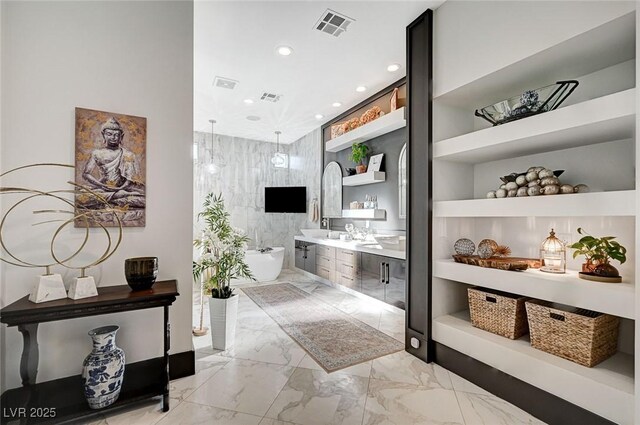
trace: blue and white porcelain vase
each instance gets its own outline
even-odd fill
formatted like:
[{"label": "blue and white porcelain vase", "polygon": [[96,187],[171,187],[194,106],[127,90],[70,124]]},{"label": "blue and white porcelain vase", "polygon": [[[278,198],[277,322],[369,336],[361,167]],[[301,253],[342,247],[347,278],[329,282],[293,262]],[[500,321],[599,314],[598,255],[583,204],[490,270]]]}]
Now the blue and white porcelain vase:
[{"label": "blue and white porcelain vase", "polygon": [[84,359],[82,375],[85,396],[91,409],[101,409],[114,403],[118,398],[122,385],[125,366],[125,355],[123,350],[115,345],[115,337],[119,327],[112,325],[93,329],[88,333],[93,341],[93,351]]}]

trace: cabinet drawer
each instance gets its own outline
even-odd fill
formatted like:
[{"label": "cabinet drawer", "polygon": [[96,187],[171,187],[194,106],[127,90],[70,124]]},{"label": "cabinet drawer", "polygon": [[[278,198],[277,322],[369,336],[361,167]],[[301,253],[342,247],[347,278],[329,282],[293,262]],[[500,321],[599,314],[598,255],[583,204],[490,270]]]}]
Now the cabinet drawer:
[{"label": "cabinet drawer", "polygon": [[357,276],[358,270],[358,269],[357,265],[349,262],[337,261],[336,264],[336,270],[337,272],[350,277],[354,277]]},{"label": "cabinet drawer", "polygon": [[319,255],[333,259],[335,258],[336,254],[336,248],[322,245],[317,245],[316,252]]},{"label": "cabinet drawer", "polygon": [[358,281],[356,277],[343,274],[338,272],[337,274],[336,272],[336,280],[338,284],[348,287],[352,289],[359,289],[358,286]]},{"label": "cabinet drawer", "polygon": [[351,250],[343,249],[339,248],[337,249],[336,250],[336,259],[337,259],[345,263],[348,263],[355,264],[357,257],[356,252]]},{"label": "cabinet drawer", "polygon": [[336,263],[334,258],[330,258],[323,255],[317,254],[316,257],[316,262],[317,266],[325,267],[326,268],[330,270],[335,270]]},{"label": "cabinet drawer", "polygon": [[316,265],[316,275],[325,279],[332,281],[334,280],[334,271],[333,271],[328,268],[324,267],[320,265]]}]

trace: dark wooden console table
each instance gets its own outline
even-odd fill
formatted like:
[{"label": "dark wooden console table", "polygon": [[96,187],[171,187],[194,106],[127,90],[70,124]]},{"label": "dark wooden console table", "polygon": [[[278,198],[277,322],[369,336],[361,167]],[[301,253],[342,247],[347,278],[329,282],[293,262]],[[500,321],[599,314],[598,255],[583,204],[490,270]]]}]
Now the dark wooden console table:
[{"label": "dark wooden console table", "polygon": [[[1,423],[55,423],[94,415],[154,396],[163,396],[163,411],[169,411],[169,370],[168,355],[170,343],[169,307],[178,297],[176,280],[156,282],[152,289],[133,292],[127,285],[98,288],[98,296],[78,300],[64,299],[37,304],[30,302],[26,296],[0,310],[0,322],[17,327],[22,334],[24,343],[20,366],[20,371],[23,387],[3,392]],[[74,376],[36,384],[39,356],[37,333],[39,323],[120,312],[148,309],[162,306],[164,310],[164,353],[163,357],[127,364],[120,396],[114,405],[98,410],[90,409],[84,397],[81,375]]]}]

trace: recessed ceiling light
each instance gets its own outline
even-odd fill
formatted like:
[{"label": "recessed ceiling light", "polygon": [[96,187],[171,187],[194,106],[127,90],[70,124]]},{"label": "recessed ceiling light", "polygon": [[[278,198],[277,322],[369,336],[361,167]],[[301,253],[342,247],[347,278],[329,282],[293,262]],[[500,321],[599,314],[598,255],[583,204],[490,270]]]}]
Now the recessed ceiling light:
[{"label": "recessed ceiling light", "polygon": [[331,105],[334,107],[339,107],[343,105],[339,102],[335,102]]},{"label": "recessed ceiling light", "polygon": [[395,72],[399,70],[401,66],[399,65],[401,64],[394,63],[392,64],[391,64],[387,67],[387,71],[391,72]]},{"label": "recessed ceiling light", "polygon": [[357,92],[362,92],[366,91],[367,87],[365,86],[358,86],[356,89]]},{"label": "recessed ceiling light", "polygon": [[246,119],[252,121],[259,121],[261,118],[259,116],[251,115],[249,116],[247,116]]},{"label": "recessed ceiling light", "polygon": [[248,98],[246,99],[244,99],[244,103],[247,104],[252,104],[255,102],[252,99]]},{"label": "recessed ceiling light", "polygon": [[280,55],[284,56],[288,56],[292,54],[293,53],[293,49],[291,47],[283,45],[284,46],[278,46],[277,49],[277,53]]},{"label": "recessed ceiling light", "polygon": [[315,117],[318,120],[320,120],[324,118],[324,115],[320,114],[316,114]]}]

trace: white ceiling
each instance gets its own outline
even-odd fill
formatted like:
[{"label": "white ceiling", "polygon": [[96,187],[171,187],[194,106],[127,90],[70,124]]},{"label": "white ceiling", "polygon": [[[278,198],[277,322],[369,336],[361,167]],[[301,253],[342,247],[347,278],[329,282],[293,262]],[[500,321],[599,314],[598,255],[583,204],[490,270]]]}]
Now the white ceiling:
[{"label": "white ceiling", "polygon": [[[282,130],[281,143],[291,143],[405,75],[405,27],[427,9],[439,6],[444,0],[425,1],[372,1],[362,2],[340,1],[196,1],[194,8],[195,21],[194,36],[195,59],[194,74],[194,130],[211,132],[210,118],[216,120],[215,133],[266,141],[275,141],[274,131]],[[326,9],[331,9],[355,20],[344,34],[337,37],[315,30],[315,24]],[[213,87],[215,75],[239,81],[234,90]],[[276,103],[262,102],[259,97],[266,91],[281,95],[280,101]],[[276,47],[281,45],[291,46],[295,52],[286,58],[276,53]],[[399,71],[390,74],[386,69],[391,62],[403,65]],[[245,118],[251,114],[261,117],[260,121],[250,121]],[[362,84],[369,89],[361,94],[354,90]],[[255,102],[249,106],[242,101],[249,97]],[[324,114],[323,120],[316,120],[315,114]],[[333,102],[342,102],[342,107],[332,107]]]}]

